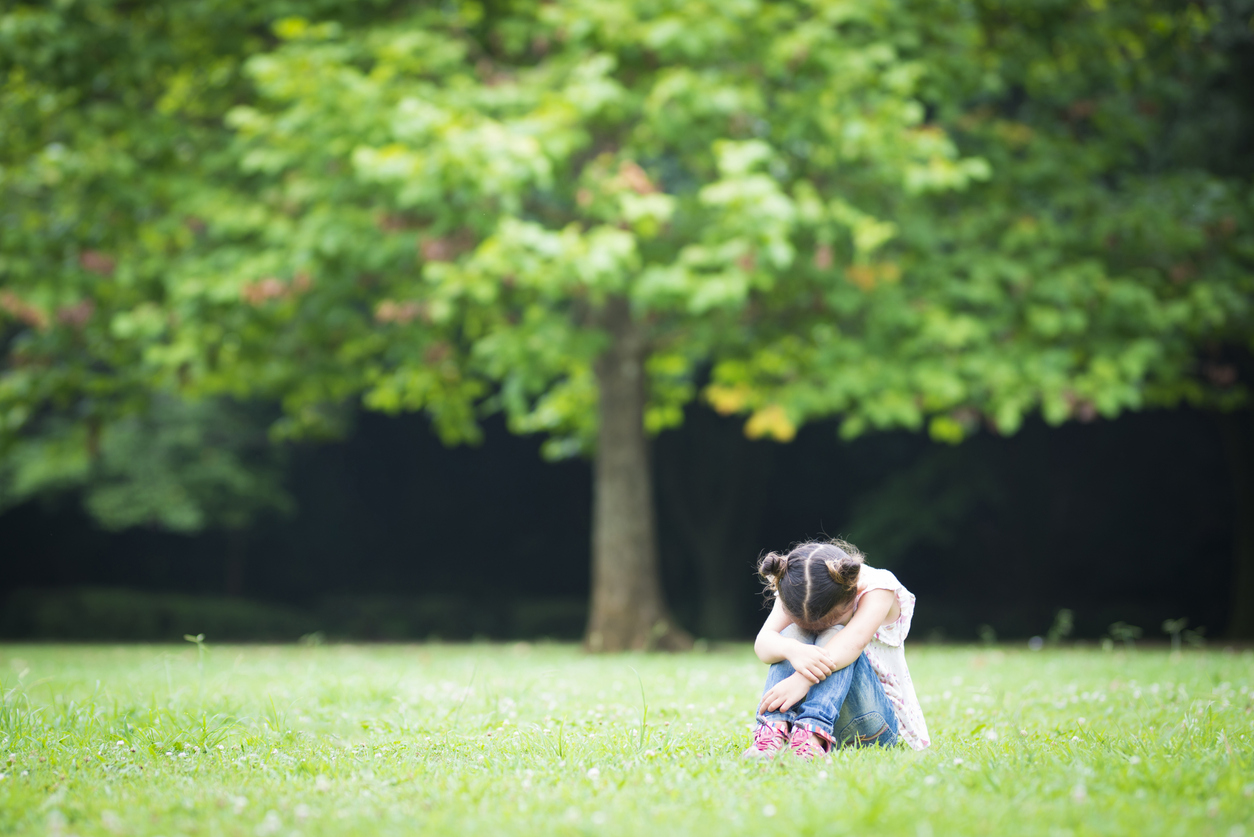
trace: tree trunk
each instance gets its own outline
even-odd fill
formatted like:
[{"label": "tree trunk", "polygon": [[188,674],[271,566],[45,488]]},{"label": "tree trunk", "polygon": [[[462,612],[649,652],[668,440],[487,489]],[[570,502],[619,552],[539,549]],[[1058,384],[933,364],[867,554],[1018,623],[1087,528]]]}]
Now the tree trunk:
[{"label": "tree trunk", "polygon": [[691,646],[691,638],[676,626],[665,605],[660,582],[650,462],[644,426],[646,344],[624,298],[615,297],[604,308],[602,324],[612,341],[596,365],[599,394],[599,435],[594,471],[594,495],[592,561],[592,600],[585,645],[592,651],[615,651],[652,648],[675,649]]},{"label": "tree trunk", "polygon": [[1219,415],[1234,494],[1233,573],[1228,635],[1234,638],[1247,639],[1254,638],[1254,412],[1243,411]]}]

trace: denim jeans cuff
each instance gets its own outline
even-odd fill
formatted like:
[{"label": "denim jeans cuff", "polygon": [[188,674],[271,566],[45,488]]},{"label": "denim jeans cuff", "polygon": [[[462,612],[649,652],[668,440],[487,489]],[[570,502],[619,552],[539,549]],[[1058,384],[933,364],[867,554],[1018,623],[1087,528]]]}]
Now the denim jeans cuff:
[{"label": "denim jeans cuff", "polygon": [[774,726],[790,726],[794,721],[795,713],[791,712],[777,712],[758,713],[756,717],[757,722]]},{"label": "denim jeans cuff", "polygon": [[835,746],[835,742],[832,729],[824,727],[812,721],[799,720],[794,722],[794,727],[801,727],[806,729],[826,743],[829,750]]}]

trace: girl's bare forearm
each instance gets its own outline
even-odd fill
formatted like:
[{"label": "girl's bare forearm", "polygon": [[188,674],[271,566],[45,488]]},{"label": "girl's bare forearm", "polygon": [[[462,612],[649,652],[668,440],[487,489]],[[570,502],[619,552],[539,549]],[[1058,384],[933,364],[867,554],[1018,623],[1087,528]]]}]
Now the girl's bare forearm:
[{"label": "girl's bare forearm", "polygon": [[781,636],[778,632],[770,631],[761,631],[755,640],[754,651],[759,660],[766,664],[773,664],[787,659],[787,652],[789,644],[797,641]]},{"label": "girl's bare forearm", "polygon": [[838,671],[855,662],[869,643],[872,636],[863,636],[861,631],[846,629],[836,634],[824,647]]}]

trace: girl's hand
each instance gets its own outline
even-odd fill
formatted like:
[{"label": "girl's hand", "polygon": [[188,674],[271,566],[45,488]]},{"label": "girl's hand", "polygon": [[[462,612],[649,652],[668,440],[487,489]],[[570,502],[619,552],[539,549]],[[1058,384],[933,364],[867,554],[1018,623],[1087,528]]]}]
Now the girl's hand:
[{"label": "girl's hand", "polygon": [[787,659],[797,673],[813,684],[819,683],[838,668],[825,647],[794,642],[789,650]]},{"label": "girl's hand", "polygon": [[763,697],[758,708],[759,713],[779,711],[786,711],[801,700],[808,694],[810,684],[805,678],[795,673],[770,689]]}]

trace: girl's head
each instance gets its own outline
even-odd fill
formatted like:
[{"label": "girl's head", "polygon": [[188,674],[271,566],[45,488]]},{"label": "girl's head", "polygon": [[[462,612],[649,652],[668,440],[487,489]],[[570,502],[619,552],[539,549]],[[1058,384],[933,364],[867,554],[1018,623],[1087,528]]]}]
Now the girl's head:
[{"label": "girl's head", "polygon": [[785,555],[772,552],[763,557],[759,564],[759,571],[769,590],[777,595],[784,608],[801,629],[813,632],[824,630],[837,622],[845,609],[855,598],[859,574],[865,557],[856,547],[842,540],[827,542],[807,542],[794,547]]}]

